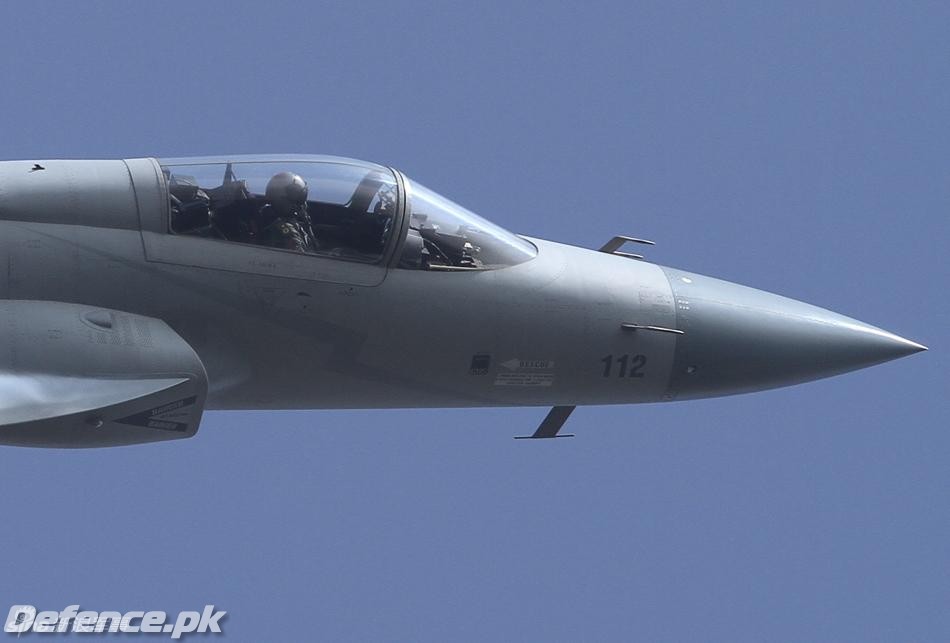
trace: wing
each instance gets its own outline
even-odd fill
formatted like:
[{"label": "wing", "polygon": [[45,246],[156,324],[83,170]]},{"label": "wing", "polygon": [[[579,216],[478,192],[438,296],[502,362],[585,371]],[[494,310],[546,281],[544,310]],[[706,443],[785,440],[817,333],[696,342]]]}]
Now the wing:
[{"label": "wing", "polygon": [[28,301],[0,301],[0,444],[48,447],[86,447],[113,446],[191,437],[197,431],[206,398],[207,378],[203,365],[195,352],[177,333],[161,320],[112,310],[58,302]]}]

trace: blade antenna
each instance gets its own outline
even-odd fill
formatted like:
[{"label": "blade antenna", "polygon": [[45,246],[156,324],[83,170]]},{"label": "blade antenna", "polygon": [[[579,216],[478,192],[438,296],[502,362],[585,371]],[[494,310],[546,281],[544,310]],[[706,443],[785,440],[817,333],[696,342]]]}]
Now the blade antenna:
[{"label": "blade antenna", "polygon": [[529,436],[515,436],[515,439],[543,439],[569,437],[574,437],[574,434],[559,434],[559,432],[576,407],[574,406],[554,406],[548,413],[535,432]]},{"label": "blade antenna", "polygon": [[655,245],[654,241],[627,236],[619,235],[613,237],[601,247],[597,251],[638,260],[643,260],[643,255],[624,252],[619,249],[627,243],[634,243],[646,245]]}]

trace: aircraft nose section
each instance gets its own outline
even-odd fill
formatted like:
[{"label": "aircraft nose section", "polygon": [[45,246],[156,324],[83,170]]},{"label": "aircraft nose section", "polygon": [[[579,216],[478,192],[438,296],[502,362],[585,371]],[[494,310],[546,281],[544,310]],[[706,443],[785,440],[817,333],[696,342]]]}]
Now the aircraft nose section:
[{"label": "aircraft nose section", "polygon": [[685,399],[734,394],[785,386],[839,374],[903,357],[927,349],[921,345],[870,325],[815,306],[733,283],[671,269],[665,269],[674,293],[678,328],[686,333],[678,337],[668,399]]}]

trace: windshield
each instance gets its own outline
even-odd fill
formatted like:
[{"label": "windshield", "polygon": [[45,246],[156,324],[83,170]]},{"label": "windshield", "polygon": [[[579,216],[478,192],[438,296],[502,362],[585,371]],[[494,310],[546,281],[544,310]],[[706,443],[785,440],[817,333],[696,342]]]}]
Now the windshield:
[{"label": "windshield", "polygon": [[523,263],[536,255],[536,248],[529,242],[509,232],[416,182],[407,180],[410,206],[408,233],[399,264],[400,268],[428,270],[457,271],[494,269]]}]

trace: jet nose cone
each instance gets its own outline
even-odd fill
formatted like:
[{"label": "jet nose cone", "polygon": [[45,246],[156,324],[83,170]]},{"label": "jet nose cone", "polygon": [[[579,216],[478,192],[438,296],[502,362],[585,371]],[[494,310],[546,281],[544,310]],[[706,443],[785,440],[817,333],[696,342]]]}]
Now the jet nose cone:
[{"label": "jet nose cone", "polygon": [[665,268],[674,293],[678,328],[686,333],[678,338],[668,398],[684,399],[734,394],[790,385],[852,371],[926,350],[924,346],[873,326],[821,308],[762,291],[707,277]]}]

